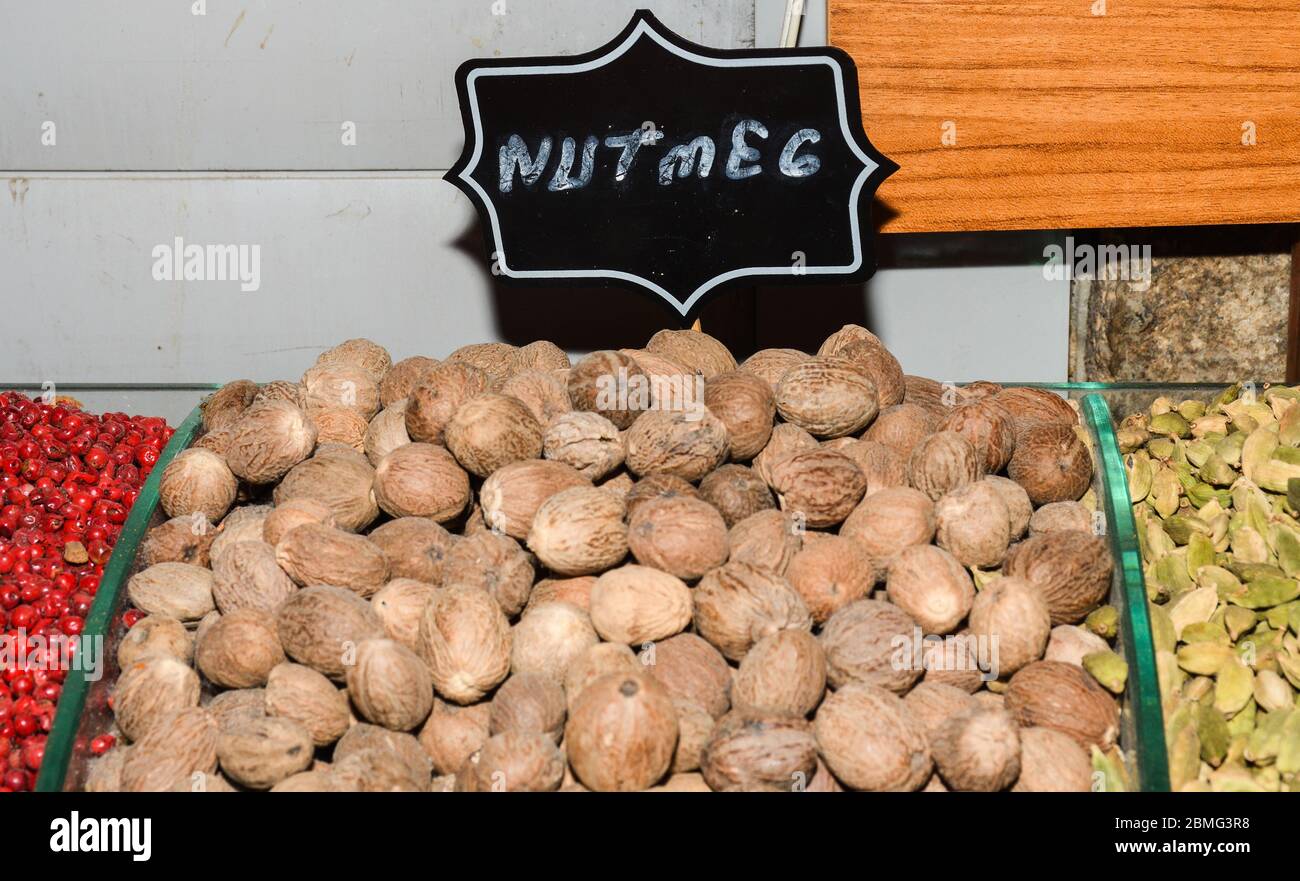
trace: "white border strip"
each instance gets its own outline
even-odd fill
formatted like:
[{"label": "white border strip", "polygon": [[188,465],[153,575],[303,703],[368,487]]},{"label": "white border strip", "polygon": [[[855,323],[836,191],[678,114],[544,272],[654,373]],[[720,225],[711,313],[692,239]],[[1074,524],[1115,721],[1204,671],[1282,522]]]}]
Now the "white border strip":
[{"label": "white border strip", "polygon": [[832,70],[835,78],[841,131],[845,141],[864,166],[851,189],[849,209],[854,258],[852,262],[842,266],[802,266],[803,274],[845,274],[857,271],[863,263],[861,235],[857,207],[862,188],[879,165],[860,149],[848,125],[843,78],[838,64],[830,56],[810,56],[734,59],[708,58],[682,49],[666,39],[643,19],[622,43],[605,56],[581,64],[478,68],[467,76],[467,86],[475,132],[475,148],[471,160],[458,176],[480,195],[489,213],[497,249],[496,257],[501,271],[511,278],[614,278],[640,285],[654,292],[671,304],[684,316],[703,295],[718,285],[737,278],[756,275],[778,275],[792,272],[790,264],[773,267],[751,267],[733,270],[714,277],[696,289],[683,304],[661,286],[650,280],[634,274],[615,270],[515,270],[508,267],[497,214],[492,200],[471,175],[481,160],[484,142],[475,82],[481,76],[508,76],[543,72],[550,74],[583,73],[605,66],[622,55],[643,36],[649,36],[671,53],[698,64],[720,67],[796,66],[810,64],[827,64]]}]

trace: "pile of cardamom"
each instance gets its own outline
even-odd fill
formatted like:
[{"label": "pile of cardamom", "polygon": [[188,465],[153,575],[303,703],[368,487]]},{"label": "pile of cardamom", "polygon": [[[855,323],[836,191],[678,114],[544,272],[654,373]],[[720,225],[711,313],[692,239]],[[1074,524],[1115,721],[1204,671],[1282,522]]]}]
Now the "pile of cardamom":
[{"label": "pile of cardamom", "polygon": [[1169,757],[1171,786],[1174,791],[1300,791],[1300,581],[1300,388],[1238,384],[1225,389],[1211,402],[1157,398],[1148,409],[1123,419],[1117,434],[1127,467],[1129,487],[1144,566]]}]

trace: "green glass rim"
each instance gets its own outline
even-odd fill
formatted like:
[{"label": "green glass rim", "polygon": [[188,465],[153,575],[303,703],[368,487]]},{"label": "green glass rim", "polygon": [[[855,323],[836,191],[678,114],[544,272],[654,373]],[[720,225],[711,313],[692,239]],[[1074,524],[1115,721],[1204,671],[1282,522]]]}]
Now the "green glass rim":
[{"label": "green glass rim", "polygon": [[[197,405],[175,432],[146,480],[118,538],[78,641],[77,658],[64,683],[36,786],[36,792],[57,792],[63,789],[91,682],[87,677],[83,654],[96,639],[101,646],[106,643],[115,610],[137,552],[157,506],[162,473],[175,456],[188,447],[202,423],[201,409]],[[101,658],[99,674],[103,675],[104,662]]]}]

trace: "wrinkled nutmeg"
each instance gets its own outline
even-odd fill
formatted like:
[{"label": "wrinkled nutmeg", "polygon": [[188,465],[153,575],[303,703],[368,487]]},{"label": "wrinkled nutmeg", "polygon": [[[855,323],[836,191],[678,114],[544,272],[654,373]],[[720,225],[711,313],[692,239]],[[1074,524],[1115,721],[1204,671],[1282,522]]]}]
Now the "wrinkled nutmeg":
[{"label": "wrinkled nutmeg", "polygon": [[597,480],[611,473],[624,462],[623,442],[617,427],[601,414],[590,412],[568,412],[557,416],[547,425],[543,439],[543,454],[546,459],[568,464],[590,479]]},{"label": "wrinkled nutmeg", "polygon": [[669,771],[679,732],[676,711],[668,694],[658,682],[642,674],[611,674],[594,682],[579,696],[565,730],[566,751],[576,776],[587,788],[598,791],[636,791],[646,789],[661,779]]},{"label": "wrinkled nutmeg", "polygon": [[705,780],[713,791],[728,792],[801,791],[815,774],[817,763],[817,744],[810,724],[803,719],[790,716],[737,710],[720,720],[700,756],[700,768]]},{"label": "wrinkled nutmeg", "polygon": [[425,517],[440,523],[447,522],[463,512],[469,503],[471,494],[468,475],[445,448],[431,444],[411,443],[389,452],[376,466],[374,480],[374,496],[380,508],[393,517]]},{"label": "wrinkled nutmeg", "polygon": [[1020,774],[1020,740],[1016,723],[1008,713],[996,710],[981,709],[949,719],[931,739],[931,751],[939,774],[951,789],[961,791],[994,792],[1009,788]]},{"label": "wrinkled nutmeg", "polygon": [[723,564],[728,557],[728,536],[726,523],[716,509],[707,502],[682,496],[657,498],[639,505],[628,526],[628,546],[638,562],[685,580],[696,580],[708,571]]},{"label": "wrinkled nutmeg", "polygon": [[906,487],[885,489],[864,499],[847,518],[839,533],[857,542],[873,561],[879,571],[885,571],[899,552],[908,547],[929,544],[934,535],[936,527],[934,504],[923,492]]},{"label": "wrinkled nutmeg", "polygon": [[274,613],[282,602],[297,591],[298,587],[278,565],[274,548],[263,541],[240,541],[228,546],[213,560],[212,569],[214,580],[212,593],[217,609],[224,614],[243,608],[251,608]]},{"label": "wrinkled nutmeg", "polygon": [[434,689],[446,699],[461,704],[474,703],[503,681],[509,673],[512,641],[511,628],[500,607],[492,597],[480,589],[452,587],[439,591],[425,609],[420,623],[421,653],[431,670]]},{"label": "wrinkled nutmeg", "polygon": [[354,646],[362,640],[383,635],[382,627],[370,604],[351,591],[333,586],[315,585],[298,591],[282,604],[276,615],[277,631],[285,653],[291,658],[335,679],[341,678],[346,671],[345,656],[348,646]]},{"label": "wrinkled nutmeg", "polygon": [[1052,624],[1076,624],[1098,605],[1110,590],[1113,561],[1104,539],[1089,532],[1063,531],[1033,536],[1014,546],[1008,551],[1003,570],[1006,575],[1023,578],[1037,588],[1051,615]]},{"label": "wrinkled nutmeg", "polygon": [[1119,708],[1114,698],[1087,673],[1078,666],[1052,661],[1037,661],[1017,672],[1010,680],[1005,697],[1007,708],[1022,726],[1040,726],[1059,731],[1070,736],[1085,748],[1095,745],[1104,750],[1113,745],[1118,736]]},{"label": "wrinkled nutmeg", "polygon": [[320,524],[306,524],[297,527],[284,536],[274,550],[276,559],[282,569],[299,585],[327,584],[347,588],[362,596],[368,596],[378,591],[389,580],[388,560],[378,546],[367,538]]},{"label": "wrinkled nutmeg", "polygon": [[397,642],[389,639],[367,639],[356,645],[354,662],[346,668],[346,679],[349,695],[361,716],[369,721],[395,731],[409,731],[422,723],[432,710],[433,682],[428,667],[414,652]]},{"label": "wrinkled nutmeg", "polygon": [[691,483],[698,481],[725,461],[729,452],[730,442],[725,424],[702,405],[697,411],[648,411],[635,421],[626,435],[626,466],[638,476],[663,473],[677,476]]},{"label": "wrinkled nutmeg", "polygon": [[393,520],[378,527],[367,536],[383,553],[389,564],[390,576],[395,579],[404,578],[437,585],[441,583],[445,558],[458,539],[441,526],[427,519],[418,517],[407,517]]},{"label": "wrinkled nutmeg", "polygon": [[601,572],[621,561],[628,551],[628,533],[624,518],[626,511],[624,501],[613,493],[592,487],[579,487],[561,491],[547,499],[537,510],[526,544],[550,570],[563,575],[583,575]]},{"label": "wrinkled nutmeg", "polygon": [[1047,606],[1035,588],[1024,579],[1007,575],[996,579],[982,589],[976,597],[970,612],[970,629],[975,636],[985,639],[996,648],[993,657],[998,669],[992,672],[1003,678],[1042,657],[1051,631],[1051,624]]},{"label": "wrinkled nutmeg", "polygon": [[201,514],[210,522],[216,523],[224,516],[235,500],[238,488],[238,481],[222,457],[208,450],[200,449],[187,449],[178,454],[163,471],[159,491],[161,504],[168,517],[176,517]]},{"label": "wrinkled nutmeg", "polygon": [[513,631],[513,644],[511,649],[510,670],[514,673],[537,673],[563,683],[570,662],[600,641],[588,614],[578,607],[566,602],[552,602],[535,607],[523,615]]},{"label": "wrinkled nutmeg", "polygon": [[444,586],[475,587],[484,590],[495,599],[508,617],[514,617],[522,611],[528,600],[534,581],[534,568],[527,554],[516,541],[508,536],[489,532],[482,532],[457,541],[446,554],[442,575]]},{"label": "wrinkled nutmeg", "polygon": [[1074,428],[1058,425],[1045,425],[1029,429],[1020,436],[1016,444],[1016,450],[1007,468],[1007,475],[1024,488],[1034,505],[1063,501],[1076,501],[1087,492],[1092,480],[1092,461],[1087,448],[1077,435]]},{"label": "wrinkled nutmeg", "polygon": [[834,692],[821,705],[814,720],[814,731],[821,756],[839,781],[853,789],[873,791],[915,791],[924,786],[931,776],[933,763],[925,733],[897,695],[879,687],[860,682],[853,682]]},{"label": "wrinkled nutmeg", "polygon": [[833,615],[822,628],[819,638],[826,656],[829,683],[838,688],[857,680],[904,695],[921,677],[923,670],[919,664],[910,663],[912,652],[908,649],[919,636],[920,629],[915,621],[902,609],[890,603],[871,599],[863,599],[844,607]]},{"label": "wrinkled nutmeg", "polygon": [[776,408],[783,419],[804,429],[816,437],[831,438],[853,434],[863,429],[875,418],[879,408],[877,388],[867,375],[847,359],[831,355],[820,355],[792,365],[782,377],[775,392]]},{"label": "wrinkled nutmeg", "polygon": [[1005,556],[1010,539],[1010,515],[1001,493],[982,480],[952,490],[939,499],[935,507],[937,543],[965,566],[989,568],[999,565]]},{"label": "wrinkled nutmeg", "polygon": [[779,574],[785,574],[792,559],[802,547],[804,530],[790,513],[774,510],[769,510],[754,514],[735,524],[729,532],[730,560],[769,569]]},{"label": "wrinkled nutmeg", "polygon": [[776,493],[782,510],[803,516],[808,526],[822,528],[837,525],[846,519],[863,497],[866,489],[865,477],[855,463],[842,453],[823,448],[789,455],[770,466],[771,486]]},{"label": "wrinkled nutmeg", "polygon": [[975,598],[975,589],[971,576],[959,561],[944,549],[928,545],[916,545],[903,550],[895,557],[888,570],[887,591],[890,600],[914,618],[926,633],[942,635],[954,631],[968,615]]},{"label": "wrinkled nutmeg", "polygon": [[246,688],[264,685],[271,670],[286,659],[276,631],[275,620],[269,612],[255,608],[241,608],[222,615],[205,633],[202,639],[197,640],[195,655],[196,666],[210,682],[224,688]]},{"label": "wrinkled nutmeg", "polygon": [[317,428],[302,409],[286,401],[271,401],[251,406],[234,424],[224,454],[227,465],[236,477],[254,484],[270,484],[280,479],[291,468],[311,455],[317,440]]},{"label": "wrinkled nutmeg", "polygon": [[713,377],[705,384],[704,405],[724,423],[731,442],[730,456],[733,461],[748,461],[763,450],[771,436],[776,409],[773,391],[766,381],[749,373],[739,372],[727,372]]},{"label": "wrinkled nutmeg", "polygon": [[597,579],[590,594],[590,619],[597,633],[606,641],[631,645],[637,645],[669,637],[684,630],[690,623],[692,615],[692,593],[682,580],[668,572],[642,565],[629,564],[606,572]]},{"label": "wrinkled nutmeg", "polygon": [[730,660],[740,661],[756,642],[771,634],[784,629],[811,630],[812,619],[804,603],[785,578],[773,572],[742,563],[731,562],[706,574],[693,592],[695,630]]},{"label": "wrinkled nutmeg", "polygon": [[571,466],[561,462],[542,460],[527,460],[510,464],[495,472],[483,482],[479,495],[484,519],[488,526],[521,541],[527,538],[538,510],[542,504],[563,490],[591,486],[591,481]]},{"label": "wrinkled nutmeg", "polygon": [[757,642],[741,662],[733,683],[731,694],[733,706],[738,710],[801,718],[812,712],[821,701],[826,685],[826,662],[822,646],[812,634],[804,631],[784,630],[773,634]]},{"label": "wrinkled nutmeg", "polygon": [[785,573],[790,583],[805,602],[815,623],[822,624],[837,610],[867,595],[877,580],[877,573],[871,559],[857,543],[848,537],[817,534],[815,540],[805,541],[803,548],[793,556]]},{"label": "wrinkled nutmeg", "polygon": [[722,654],[704,639],[692,633],[682,633],[652,645],[646,649],[636,661],[644,666],[644,671],[659,682],[672,698],[698,704],[717,719],[730,709],[730,692],[732,671]]},{"label": "wrinkled nutmeg", "polygon": [[758,512],[775,508],[776,502],[766,482],[755,470],[741,465],[730,464],[722,466],[706,475],[700,483],[699,494],[702,499],[718,510],[728,528]]},{"label": "wrinkled nutmeg", "polygon": [[458,409],[446,429],[446,445],[464,468],[480,477],[486,477],[502,467],[517,461],[539,458],[543,450],[543,428],[527,407],[518,399],[503,395],[489,393],[473,397]]},{"label": "wrinkled nutmeg", "polygon": [[980,459],[975,447],[963,436],[951,431],[940,431],[922,441],[915,447],[909,460],[909,474],[912,485],[935,501],[950,491],[979,479],[982,474]]}]

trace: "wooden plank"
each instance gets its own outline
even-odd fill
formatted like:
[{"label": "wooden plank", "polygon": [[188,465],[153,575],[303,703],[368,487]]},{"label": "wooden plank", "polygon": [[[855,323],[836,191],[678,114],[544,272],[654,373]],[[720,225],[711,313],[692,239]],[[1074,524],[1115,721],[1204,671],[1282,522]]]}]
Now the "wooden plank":
[{"label": "wooden plank", "polygon": [[1287,349],[1286,381],[1291,384],[1300,383],[1300,240],[1292,248],[1291,262],[1290,303]]},{"label": "wooden plank", "polygon": [[968,0],[830,0],[829,41],[855,56],[866,128],[874,143],[903,167],[880,188],[885,232],[1155,226],[1182,224],[1290,222],[1300,219],[1300,0],[1019,0],[1015,3]]}]

